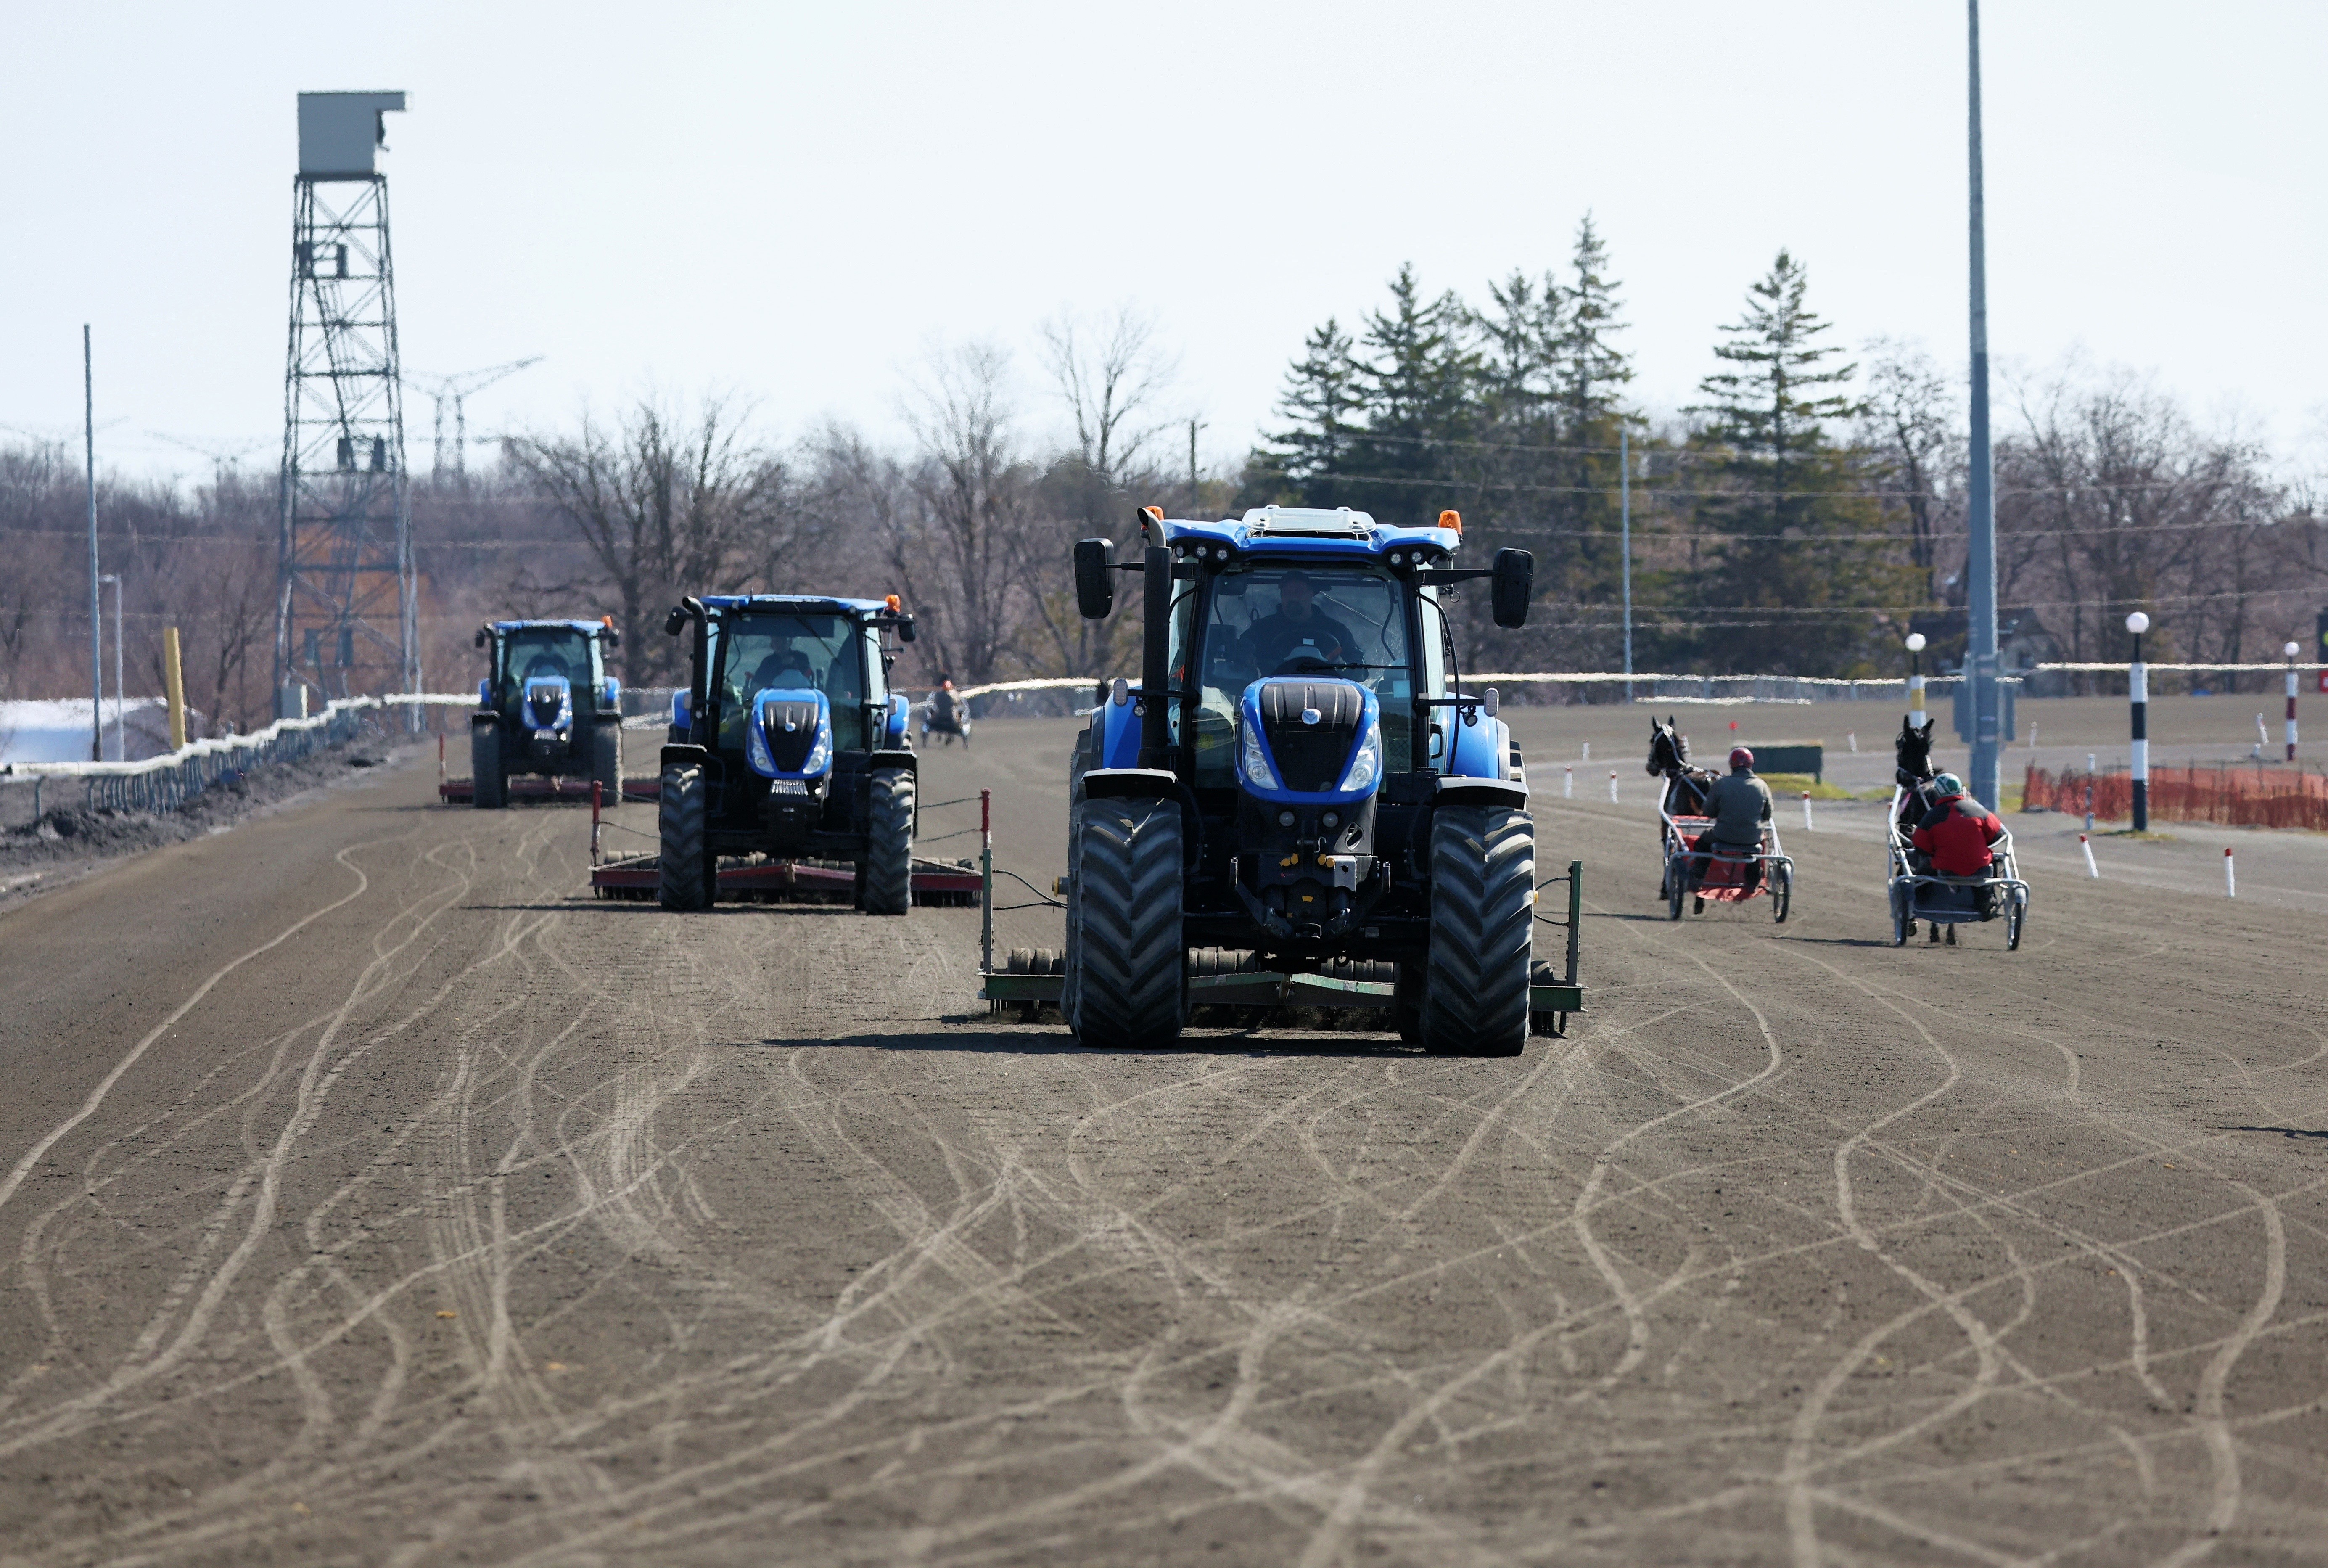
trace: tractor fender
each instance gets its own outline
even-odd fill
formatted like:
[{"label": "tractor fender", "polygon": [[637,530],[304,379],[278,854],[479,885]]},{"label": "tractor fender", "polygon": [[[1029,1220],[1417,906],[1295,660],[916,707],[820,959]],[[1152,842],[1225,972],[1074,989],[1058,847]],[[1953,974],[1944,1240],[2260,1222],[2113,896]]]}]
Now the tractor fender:
[{"label": "tractor fender", "polygon": [[1478,712],[1475,722],[1465,722],[1459,717],[1452,726],[1453,735],[1452,753],[1445,772],[1451,776],[1498,780],[1507,777],[1510,744],[1507,728],[1500,718]]},{"label": "tractor fender", "polygon": [[667,743],[661,749],[659,766],[667,768],[672,765],[707,765],[710,760],[709,749],[698,745],[681,743]]},{"label": "tractor fender", "polygon": [[1524,812],[1528,806],[1528,791],[1524,784],[1498,778],[1443,776],[1439,779],[1434,799],[1434,806],[1465,806],[1506,807]]},{"label": "tractor fender", "polygon": [[502,716],[498,711],[489,709],[474,711],[470,714],[470,721],[473,730],[489,727],[498,727],[502,721]]},{"label": "tractor fender", "polygon": [[868,755],[868,771],[887,768],[899,769],[917,775],[918,755],[908,749],[878,749]]},{"label": "tractor fender", "polygon": [[1101,701],[1093,717],[1093,726],[1097,734],[1094,754],[1103,765],[1116,768],[1132,768],[1137,762],[1140,746],[1141,723],[1136,699],[1117,706],[1110,699]]},{"label": "tractor fender", "polygon": [[1169,770],[1127,767],[1089,768],[1080,775],[1079,785],[1085,799],[1160,797],[1178,797],[1181,789],[1178,776]]}]

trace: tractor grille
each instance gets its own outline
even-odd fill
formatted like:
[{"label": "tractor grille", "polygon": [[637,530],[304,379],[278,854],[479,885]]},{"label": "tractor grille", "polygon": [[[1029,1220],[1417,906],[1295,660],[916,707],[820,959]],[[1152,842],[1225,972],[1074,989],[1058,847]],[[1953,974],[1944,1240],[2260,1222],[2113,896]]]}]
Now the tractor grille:
[{"label": "tractor grille", "polygon": [[[1263,731],[1285,788],[1300,793],[1330,792],[1338,782],[1355,745],[1365,711],[1360,690],[1350,682],[1288,680],[1265,682],[1257,700]],[[1316,723],[1306,722],[1304,714],[1315,711]]]},{"label": "tractor grille", "polygon": [[775,767],[787,774],[799,772],[815,742],[819,720],[818,704],[804,700],[778,700],[766,703],[763,709],[763,732]]}]

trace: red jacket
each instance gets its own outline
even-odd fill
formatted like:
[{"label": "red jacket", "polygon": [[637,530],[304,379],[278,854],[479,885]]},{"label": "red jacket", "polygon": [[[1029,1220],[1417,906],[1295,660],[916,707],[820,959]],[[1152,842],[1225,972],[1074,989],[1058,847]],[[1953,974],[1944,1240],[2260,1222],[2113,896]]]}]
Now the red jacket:
[{"label": "red jacket", "polygon": [[1915,848],[1931,857],[1935,869],[1951,876],[1975,876],[1991,867],[1994,858],[1989,847],[2002,837],[2004,830],[2001,821],[1968,796],[1957,796],[1942,802],[1924,818],[1911,837]]}]

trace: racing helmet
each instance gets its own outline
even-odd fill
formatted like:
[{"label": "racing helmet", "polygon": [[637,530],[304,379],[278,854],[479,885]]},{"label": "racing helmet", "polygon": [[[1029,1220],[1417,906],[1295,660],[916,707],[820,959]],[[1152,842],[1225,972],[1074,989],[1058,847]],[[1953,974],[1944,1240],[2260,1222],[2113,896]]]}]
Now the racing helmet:
[{"label": "racing helmet", "polygon": [[1731,751],[1729,758],[1729,765],[1733,771],[1751,770],[1753,765],[1754,757],[1751,749],[1741,745]]},{"label": "racing helmet", "polygon": [[1967,792],[1960,778],[1951,773],[1943,772],[1936,775],[1933,781],[1934,793],[1938,799],[1944,801],[1962,797]]}]

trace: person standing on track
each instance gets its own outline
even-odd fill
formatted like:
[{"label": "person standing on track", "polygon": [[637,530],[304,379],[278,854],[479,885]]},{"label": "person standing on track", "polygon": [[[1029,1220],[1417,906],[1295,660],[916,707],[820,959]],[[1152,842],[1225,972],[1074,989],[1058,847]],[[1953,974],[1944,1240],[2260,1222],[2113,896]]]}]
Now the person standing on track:
[{"label": "person standing on track", "polygon": [[[1995,861],[1992,846],[2004,835],[2003,822],[1969,795],[1958,776],[1944,772],[1932,780],[1936,803],[1914,831],[1910,840],[1916,850],[1929,857],[1933,869],[1943,875],[1957,877],[1985,877]],[[1971,907],[1975,898],[1993,899],[1995,891],[1993,887],[1949,889]],[[1984,904],[1983,914],[1994,913]]]},{"label": "person standing on track", "polygon": [[[1772,821],[1772,798],[1768,785],[1752,773],[1753,754],[1742,745],[1730,753],[1731,774],[1716,781],[1706,793],[1705,812],[1714,822],[1692,847],[1703,852],[1716,850],[1758,856],[1762,847],[1764,829]],[[1757,859],[1748,862],[1743,887],[1750,890],[1759,885],[1761,863]],[[1703,882],[1706,862],[1701,854],[1694,886]]]}]

